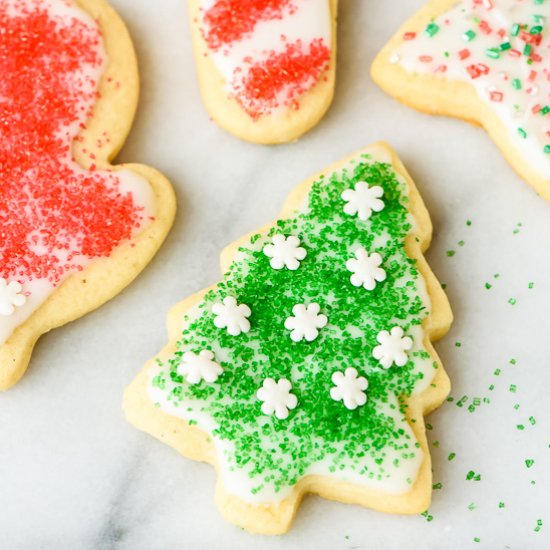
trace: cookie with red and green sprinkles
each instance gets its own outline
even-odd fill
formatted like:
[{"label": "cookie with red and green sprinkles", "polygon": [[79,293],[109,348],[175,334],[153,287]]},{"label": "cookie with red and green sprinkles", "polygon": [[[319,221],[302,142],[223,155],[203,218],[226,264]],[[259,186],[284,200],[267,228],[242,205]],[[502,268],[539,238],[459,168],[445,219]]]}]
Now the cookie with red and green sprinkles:
[{"label": "cookie with red and green sprinkles", "polygon": [[485,128],[515,170],[546,199],[550,200],[550,3],[546,0],[432,0],[401,28],[380,53],[372,66],[372,74],[376,82],[387,92],[406,104],[428,113],[449,115],[478,123]]},{"label": "cookie with red and green sprinkles", "polygon": [[337,164],[296,189],[279,219],[270,229],[248,236],[229,247],[221,258],[226,272],[218,284],[184,301],[170,315],[171,344],[148,365],[126,392],[125,409],[129,421],[192,458],[212,462],[218,470],[217,502],[225,518],[252,531],[278,534],[288,529],[303,494],[310,492],[388,512],[419,513],[427,508],[432,488],[429,452],[426,443],[423,413],[438,406],[447,396],[450,384],[430,341],[447,332],[452,318],[446,297],[422,255],[431,238],[430,218],[410,177],[388,145],[377,144]]},{"label": "cookie with red and green sprinkles", "polygon": [[71,2],[63,0],[3,0],[0,5],[0,189],[0,390],[8,389],[24,374],[35,342],[41,334],[83,315],[103,303],[124,288],[148,262],[164,239],[174,216],[174,200],[170,184],[158,173],[148,167],[113,167],[109,160],[122,144],[133,116],[137,100],[138,77],[131,43],[123,24],[104,0]]},{"label": "cookie with red and green sprinkles", "polygon": [[203,100],[210,115],[220,126],[245,140],[262,143],[281,143],[295,140],[315,125],[322,117],[332,101],[334,91],[336,56],[336,22],[337,0],[198,0],[189,0],[195,55]]}]

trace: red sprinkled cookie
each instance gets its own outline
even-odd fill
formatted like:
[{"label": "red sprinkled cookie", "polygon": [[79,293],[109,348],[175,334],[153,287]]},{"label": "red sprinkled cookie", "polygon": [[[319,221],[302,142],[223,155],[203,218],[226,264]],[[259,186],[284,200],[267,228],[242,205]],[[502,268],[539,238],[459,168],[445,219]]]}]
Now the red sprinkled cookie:
[{"label": "red sprinkled cookie", "polygon": [[172,223],[175,209],[173,193],[169,183],[159,173],[145,166],[111,166],[109,162],[122,144],[129,129],[137,101],[138,76],[134,54],[125,26],[104,0],[86,0],[75,3],[62,0],[4,0],[0,6],[0,301],[0,389],[7,389],[21,377],[27,366],[34,343],[44,332],[83,315],[112,297],[131,281],[148,262],[161,244]]},{"label": "red sprinkled cookie", "polygon": [[203,98],[209,113],[219,125],[245,140],[262,143],[277,143],[295,140],[315,125],[322,117],[332,101],[335,75],[336,25],[337,0],[190,0],[194,42],[200,84]]}]

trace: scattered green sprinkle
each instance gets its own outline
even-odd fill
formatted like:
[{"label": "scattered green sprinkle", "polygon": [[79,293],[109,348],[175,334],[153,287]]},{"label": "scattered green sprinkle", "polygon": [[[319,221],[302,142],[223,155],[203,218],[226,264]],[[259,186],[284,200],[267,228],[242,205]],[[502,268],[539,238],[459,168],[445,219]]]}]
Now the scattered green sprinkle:
[{"label": "scattered green sprinkle", "polygon": [[480,481],[481,480],[481,476],[480,474],[476,474],[473,470],[470,470],[466,475],[466,480],[470,481],[471,480],[476,481]]},{"label": "scattered green sprinkle", "polygon": [[451,461],[455,459],[456,455],[456,453],[452,452],[448,455],[448,461]]},{"label": "scattered green sprinkle", "polygon": [[430,522],[433,521],[434,518],[433,517],[430,513],[429,515],[429,510],[426,510],[420,515],[426,518],[426,521]]},{"label": "scattered green sprinkle", "polygon": [[459,407],[463,407],[463,405],[467,402],[468,398],[467,396],[463,396],[460,400],[457,401],[456,405]]},{"label": "scattered green sprinkle", "polygon": [[534,459],[526,459],[525,462],[525,464],[527,468],[531,468],[534,464],[535,463]]}]

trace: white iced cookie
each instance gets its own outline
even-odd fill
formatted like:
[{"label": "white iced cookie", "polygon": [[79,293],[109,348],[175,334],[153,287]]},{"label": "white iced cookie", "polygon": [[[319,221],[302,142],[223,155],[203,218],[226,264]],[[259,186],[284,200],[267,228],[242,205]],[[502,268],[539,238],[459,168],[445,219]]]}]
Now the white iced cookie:
[{"label": "white iced cookie", "polygon": [[328,109],[333,97],[336,65],[336,22],[337,0],[193,0],[189,0],[195,55],[203,100],[210,115],[220,126],[245,140],[261,143],[281,143],[295,140],[317,123]]},{"label": "white iced cookie", "polygon": [[404,103],[429,113],[455,116],[483,126],[517,172],[545,199],[550,199],[550,2],[535,0],[430,0],[418,13],[405,23],[377,57],[372,67],[372,76],[383,89]]}]

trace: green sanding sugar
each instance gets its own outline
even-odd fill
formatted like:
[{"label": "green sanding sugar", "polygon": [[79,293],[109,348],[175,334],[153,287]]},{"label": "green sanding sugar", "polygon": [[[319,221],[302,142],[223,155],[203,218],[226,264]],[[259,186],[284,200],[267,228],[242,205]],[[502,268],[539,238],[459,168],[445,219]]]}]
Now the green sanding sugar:
[{"label": "green sanding sugar", "polygon": [[[404,367],[382,370],[371,354],[379,332],[398,324],[407,332],[420,325],[429,313],[419,286],[420,276],[416,261],[408,257],[404,244],[415,223],[408,211],[407,187],[389,164],[371,161],[366,155],[356,164],[315,182],[309,195],[309,205],[292,218],[280,220],[267,234],[256,235],[243,247],[221,282],[206,293],[194,312],[188,316],[174,355],[161,365],[160,374],[153,379],[153,385],[162,391],[172,407],[191,408],[194,418],[209,418],[215,427],[212,431],[213,439],[232,444],[224,446],[225,459],[231,469],[243,469],[256,485],[255,493],[268,486],[276,492],[297,482],[313,464],[321,462],[332,472],[345,470],[381,482],[403,465],[416,458],[419,447],[405,421],[406,400],[423,376],[418,363],[432,364],[433,360],[420,341]],[[285,421],[262,414],[256,392],[267,377],[290,380],[299,404]],[[330,321],[313,342],[293,342],[283,324],[295,305],[315,301]],[[387,278],[372,291],[352,286],[345,264],[359,246],[382,255]],[[367,404],[352,411],[330,398],[331,374],[351,366],[368,379]],[[384,209],[364,221],[344,213],[343,191],[354,187],[360,180],[383,187]],[[295,235],[308,253],[297,271],[271,269],[263,248],[274,234]],[[213,351],[224,372],[215,383],[188,384],[177,371],[184,353],[190,351],[197,353],[205,349]],[[214,326],[212,306],[229,295],[251,308],[251,330],[236,337]]]}]

